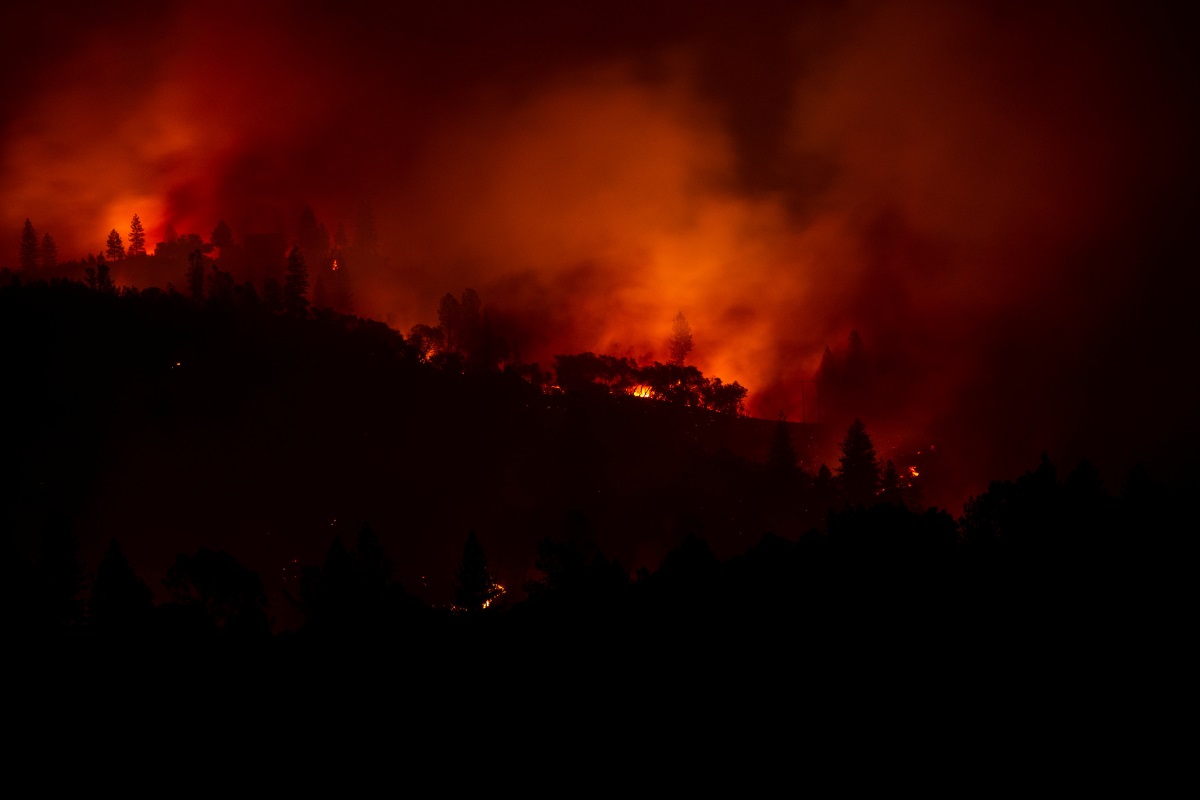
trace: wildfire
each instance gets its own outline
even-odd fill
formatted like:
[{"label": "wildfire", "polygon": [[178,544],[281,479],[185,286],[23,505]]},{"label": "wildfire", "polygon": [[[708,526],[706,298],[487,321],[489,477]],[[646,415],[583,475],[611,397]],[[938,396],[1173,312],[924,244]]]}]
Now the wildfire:
[{"label": "wildfire", "polygon": [[337,259],[333,259],[332,261],[331,268],[332,271],[338,271],[339,267],[339,265]]},{"label": "wildfire", "polygon": [[630,394],[636,397],[647,398],[651,396],[651,389],[648,385],[640,384],[630,389]]},{"label": "wildfire", "polygon": [[909,470],[912,477],[918,477],[920,473],[918,471],[916,466],[909,466]]},{"label": "wildfire", "polygon": [[504,595],[506,591],[504,586],[494,582],[491,587],[490,595],[483,603],[483,608],[486,609],[493,603],[493,601]]}]

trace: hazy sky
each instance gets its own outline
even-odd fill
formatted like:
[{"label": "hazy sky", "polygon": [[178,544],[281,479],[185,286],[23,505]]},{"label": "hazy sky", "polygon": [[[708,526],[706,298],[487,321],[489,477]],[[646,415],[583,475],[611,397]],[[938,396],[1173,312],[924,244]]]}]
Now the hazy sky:
[{"label": "hazy sky", "polygon": [[1085,455],[1103,465],[1194,454],[1196,391],[1197,74],[1189,28],[1162,3],[777,2],[716,3],[639,1],[578,6],[552,2],[423,4],[173,2],[27,6],[5,12],[9,37],[0,59],[0,264],[13,264],[23,219],[56,237],[62,261],[100,251],[111,228],[124,232],[137,212],[155,243],[167,225],[206,236],[222,218],[240,235],[279,230],[291,236],[306,203],[331,230],[370,210],[389,260],[386,270],[351,275],[360,313],[392,320],[404,332],[415,322],[435,322],[439,295],[473,287],[526,361],[586,350],[662,360],[672,317],[681,309],[693,327],[697,367],[749,387],[752,414],[801,419],[799,380],[811,377],[827,344],[838,350],[859,329],[878,375],[879,401],[868,424],[886,449],[929,438],[946,443],[967,487],[1031,467],[1043,447],[1066,462]]}]

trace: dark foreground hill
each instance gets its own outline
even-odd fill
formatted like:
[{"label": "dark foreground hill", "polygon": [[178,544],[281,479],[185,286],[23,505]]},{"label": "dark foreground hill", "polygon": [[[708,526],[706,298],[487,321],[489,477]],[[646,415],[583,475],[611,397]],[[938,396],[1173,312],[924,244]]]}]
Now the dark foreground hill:
[{"label": "dark foreground hill", "polygon": [[[512,371],[462,371],[423,364],[401,336],[381,323],[322,312],[301,321],[272,313],[251,298],[231,303],[195,303],[176,293],[152,290],[104,293],[67,282],[11,286],[0,292],[0,327],[6,346],[4,524],[26,545],[47,524],[67,525],[90,572],[114,537],[161,600],[163,575],[178,555],[204,547],[227,552],[263,577],[274,615],[285,626],[294,621],[283,593],[305,565],[321,564],[335,535],[352,541],[365,523],[379,535],[403,586],[432,605],[446,604],[466,535],[475,530],[497,578],[517,601],[534,571],[538,541],[567,533],[587,536],[628,571],[656,568],[664,554],[689,534],[703,537],[722,557],[742,552],[768,529],[792,538],[823,519],[824,510],[781,505],[765,494],[762,467],[776,423],[627,396],[548,392]],[[799,456],[828,445],[829,432],[815,426],[790,426]]]},{"label": "dark foreground hill", "polygon": [[[1064,734],[1121,761],[1128,731],[1152,729],[1157,709],[1172,709],[1192,616],[1188,522],[1196,517],[1192,487],[1164,487],[1138,471],[1115,493],[1084,463],[1061,475],[1048,459],[1015,480],[996,481],[957,518],[881,492],[865,503],[846,503],[810,475],[773,468],[776,424],[597,391],[551,393],[514,372],[450,369],[421,362],[401,336],[379,323],[323,313],[290,320],[252,302],[198,304],[170,292],[96,292],[70,282],[0,288],[4,425],[0,480],[0,599],[13,727],[54,754],[122,749],[171,725],[171,743],[191,753],[278,748],[350,759],[385,749],[391,758],[414,736],[433,752],[499,742],[535,758],[557,751],[655,753],[667,743],[700,758],[790,766],[803,741],[859,742],[866,733],[931,747],[939,764],[945,743],[1009,754],[1019,762],[1058,757]],[[828,445],[829,432],[791,426],[799,458]],[[115,719],[133,739],[107,735]]]}]

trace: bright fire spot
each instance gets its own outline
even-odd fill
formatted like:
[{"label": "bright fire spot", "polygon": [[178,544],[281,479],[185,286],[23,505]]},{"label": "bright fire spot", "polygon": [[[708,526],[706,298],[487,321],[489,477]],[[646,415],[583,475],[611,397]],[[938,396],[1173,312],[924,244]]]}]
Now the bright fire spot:
[{"label": "bright fire spot", "polygon": [[915,466],[909,466],[909,470],[912,477],[918,477],[920,474]]},{"label": "bright fire spot", "polygon": [[339,268],[338,261],[335,259],[332,260],[331,270],[336,272]]},{"label": "bright fire spot", "polygon": [[633,396],[645,398],[651,396],[651,390],[649,386],[645,385],[636,385],[630,392]]},{"label": "bright fire spot", "polygon": [[505,594],[505,587],[499,584],[493,583],[491,587],[490,594],[491,596],[485,600],[482,607],[485,609],[489,607],[493,602],[495,600]]}]

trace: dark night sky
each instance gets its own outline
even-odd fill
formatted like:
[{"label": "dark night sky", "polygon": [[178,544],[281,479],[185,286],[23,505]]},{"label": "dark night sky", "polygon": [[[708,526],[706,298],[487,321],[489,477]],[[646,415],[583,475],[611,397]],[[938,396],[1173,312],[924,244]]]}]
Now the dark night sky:
[{"label": "dark night sky", "polygon": [[434,321],[437,297],[472,285],[531,361],[583,350],[663,358],[671,318],[682,309],[695,331],[697,367],[749,387],[753,415],[801,417],[798,381],[811,376],[826,345],[841,346],[852,328],[862,332],[886,400],[868,422],[884,454],[929,439],[943,443],[956,479],[947,500],[1032,466],[1043,447],[1062,463],[1089,456],[1113,485],[1135,459],[1191,470],[1196,437],[1196,288],[1197,78],[1191,27],[1164,3],[652,2],[421,5],[155,2],[27,5],[7,11],[0,118],[0,264],[13,263],[23,220],[56,237],[62,260],[100,251],[109,228],[125,231],[137,212],[156,242],[167,225],[207,235],[222,218],[239,234],[293,229],[305,203],[332,229],[370,208],[391,261],[384,271],[353,276],[360,312],[408,326]]}]

